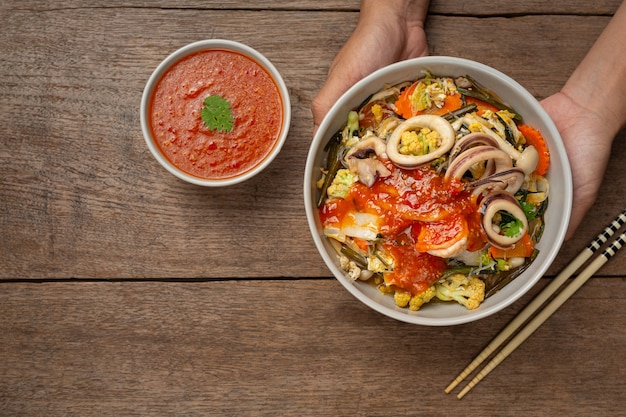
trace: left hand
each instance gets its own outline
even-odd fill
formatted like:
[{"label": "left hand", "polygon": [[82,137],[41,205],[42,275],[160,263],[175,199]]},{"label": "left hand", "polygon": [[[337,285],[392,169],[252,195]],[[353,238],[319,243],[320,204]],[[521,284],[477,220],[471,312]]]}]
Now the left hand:
[{"label": "left hand", "polygon": [[600,116],[580,105],[563,93],[559,92],[545,99],[541,103],[553,120],[562,137],[571,166],[574,192],[574,202],[566,239],[571,238],[587,212],[594,203],[603,180],[606,166],[610,155],[613,136],[613,132],[607,131],[606,124]]}]

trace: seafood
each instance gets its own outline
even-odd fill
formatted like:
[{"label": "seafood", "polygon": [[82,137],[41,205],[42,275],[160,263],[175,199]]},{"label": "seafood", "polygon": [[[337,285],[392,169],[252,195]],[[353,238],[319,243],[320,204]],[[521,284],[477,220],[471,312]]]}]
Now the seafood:
[{"label": "seafood", "polygon": [[[328,158],[320,179],[319,212],[325,235],[337,249],[340,264],[352,278],[372,282],[384,293],[393,294],[398,306],[416,309],[434,299],[449,300],[450,283],[481,280],[485,285],[473,285],[485,293],[472,295],[472,300],[481,300],[502,282],[508,282],[527,267],[537,254],[536,245],[540,239],[549,195],[549,181],[536,168],[549,166],[549,154],[526,143],[524,133],[531,129],[515,111],[499,101],[498,97],[468,77],[455,78],[428,74],[423,77],[408,81],[376,93],[360,107],[350,112],[345,127],[329,141]],[[468,308],[478,308],[480,301],[463,304]],[[467,279],[448,279],[452,274],[463,274]],[[476,99],[475,90],[483,97],[489,92],[489,100]],[[534,131],[534,144],[541,133]]]}]

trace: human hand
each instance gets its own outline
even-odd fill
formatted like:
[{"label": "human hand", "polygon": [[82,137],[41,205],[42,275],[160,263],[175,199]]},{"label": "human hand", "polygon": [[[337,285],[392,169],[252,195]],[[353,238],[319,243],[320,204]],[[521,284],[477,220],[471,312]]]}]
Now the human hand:
[{"label": "human hand", "polygon": [[428,47],[423,25],[426,13],[428,2],[415,5],[410,4],[404,8],[392,6],[392,2],[381,2],[377,1],[368,4],[364,2],[356,29],[331,64],[327,80],[312,102],[312,108],[314,127],[314,133],[328,111],[341,95],[355,83],[379,68],[398,61],[421,56],[428,55]]},{"label": "human hand", "polygon": [[602,182],[610,154],[612,141],[614,133],[606,128],[606,123],[600,116],[583,107],[561,91],[545,99],[541,103],[553,120],[562,137],[572,170],[574,201],[566,239],[571,238],[595,200]]}]

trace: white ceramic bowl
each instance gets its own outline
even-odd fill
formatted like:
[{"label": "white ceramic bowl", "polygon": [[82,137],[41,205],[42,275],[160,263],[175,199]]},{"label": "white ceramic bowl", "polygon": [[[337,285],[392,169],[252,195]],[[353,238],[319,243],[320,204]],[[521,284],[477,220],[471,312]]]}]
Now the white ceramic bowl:
[{"label": "white ceramic bowl", "polygon": [[[168,171],[177,177],[192,184],[211,187],[219,187],[231,185],[247,180],[264,170],[275,158],[279,153],[287,137],[291,119],[291,106],[288,90],[280,74],[273,64],[262,54],[249,46],[229,40],[215,39],[194,42],[182,47],[165,58],[156,68],[148,80],[143,92],[140,108],[140,116],[143,135],[149,149],[158,162]],[[150,102],[155,88],[165,73],[174,65],[184,58],[197,52],[212,49],[233,51],[243,55],[253,60],[266,70],[273,79],[279,91],[282,102],[282,127],[277,141],[269,154],[259,163],[247,171],[236,176],[223,179],[206,179],[191,175],[175,166],[159,149],[154,140],[150,124]]]},{"label": "white ceramic bowl", "polygon": [[[476,62],[458,58],[432,56],[403,61],[376,71],[353,86],[336,102],[322,122],[312,142],[306,163],[304,181],[304,195],[306,214],[315,244],[327,266],[339,282],[359,300],[378,312],[401,321],[423,325],[441,326],[461,324],[484,318],[501,310],[520,298],[541,278],[555,258],[563,242],[570,217],[573,193],[570,166],[560,135],[551,119],[538,102],[529,92],[511,78],[492,68]],[[388,85],[419,78],[424,70],[443,76],[460,76],[469,75],[482,85],[496,93],[503,101],[511,106],[524,117],[525,122],[540,130],[548,145],[551,156],[551,164],[547,177],[550,183],[550,194],[548,207],[545,217],[545,231],[537,247],[540,251],[536,259],[527,270],[497,293],[486,299],[479,308],[471,311],[456,303],[436,303],[426,305],[416,312],[396,306],[392,296],[382,294],[371,284],[351,281],[339,266],[336,253],[324,236],[316,206],[318,191],[315,184],[319,177],[319,167],[323,165],[325,154],[323,149],[329,138],[344,125],[349,111],[355,108],[369,96]]]}]

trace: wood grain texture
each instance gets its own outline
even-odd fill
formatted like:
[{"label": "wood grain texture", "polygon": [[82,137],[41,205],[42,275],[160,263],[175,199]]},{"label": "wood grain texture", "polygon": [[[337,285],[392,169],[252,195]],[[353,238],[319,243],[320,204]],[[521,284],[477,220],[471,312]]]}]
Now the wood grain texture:
[{"label": "wood grain texture", "polygon": [[[388,319],[356,302],[335,280],[317,280],[190,283],[119,283],[97,282],[0,285],[0,413],[4,416],[132,416],[136,415],[235,416],[353,416],[426,415],[502,416],[515,415],[552,416],[623,416],[626,364],[625,335],[626,313],[622,279],[593,279],[524,344],[462,401],[443,393],[443,388],[519,310],[529,296],[499,314],[468,325],[436,328],[410,325]],[[546,283],[544,279],[533,292]]]},{"label": "wood grain texture", "polygon": [[[192,10],[249,10],[268,11],[272,10],[289,11],[309,10],[314,11],[345,11],[354,12],[359,10],[360,0],[327,0],[323,1],[305,0],[263,0],[259,1],[239,0],[220,1],[188,0],[174,2],[161,0],[157,1],[99,0],[92,1],[76,0],[67,0],[61,3],[52,1],[34,2],[22,2],[18,5],[11,5],[7,8],[38,11],[89,9],[104,9],[111,8],[131,10],[139,9]],[[585,0],[551,1],[533,0],[522,2],[511,0],[498,1],[496,5],[491,0],[461,1],[450,2],[443,0],[431,0],[429,10],[430,14],[439,14],[469,16],[509,16],[534,14],[541,15],[567,14],[586,15],[611,15],[620,4],[620,0],[603,0],[590,2]]]},{"label": "wood grain texture", "polygon": [[[462,401],[443,393],[444,387],[547,282],[544,278],[530,293],[497,315],[462,326],[431,328],[393,321],[362,306],[332,278],[312,244],[304,212],[302,177],[313,128],[309,104],[325,80],[329,64],[357,24],[359,1],[163,1],[0,1],[0,330],[0,416],[414,416],[624,416],[626,345],[625,255],[617,255],[526,342]],[[139,105],[145,82],[163,57],[187,43],[213,37],[244,42],[264,53],[281,71],[291,94],[293,117],[289,138],[279,157],[259,177],[225,190],[200,188],[180,182],[159,166],[146,148],[139,125]],[[559,90],[618,6],[619,1],[497,1],[432,1],[426,29],[431,53],[479,60],[511,75],[541,99]],[[624,130],[618,137],[598,200],[573,240],[565,244],[548,274],[554,275],[622,210],[626,178],[621,167],[626,155]]]},{"label": "wood grain texture", "polygon": [[[355,25],[358,14],[345,12],[216,10],[137,8],[130,12],[122,8],[67,8],[34,12],[26,8],[2,11],[3,22],[13,22],[0,35],[0,107],[0,163],[0,228],[0,278],[82,278],[309,277],[330,275],[311,242],[303,208],[302,183],[304,164],[312,132],[310,102],[325,79],[327,67]],[[283,151],[266,172],[248,182],[225,190],[205,189],[182,183],[159,166],[149,153],[140,132],[138,109],[143,87],[152,70],[168,54],[188,42],[209,37],[227,38],[248,43],[268,56],[281,71],[290,90],[294,113],[289,137]],[[484,62],[512,75],[540,99],[558,90],[608,21],[608,16],[537,16],[478,18],[434,15],[428,22],[429,45],[433,54],[462,56]],[[623,176],[610,175],[591,217],[580,230],[581,239],[565,246],[563,259],[569,259],[622,208],[610,192],[623,181]],[[620,275],[625,263],[619,258],[606,267],[605,274]],[[623,159],[621,147],[617,147],[611,166]],[[296,28],[298,36],[284,36],[286,26]],[[477,28],[469,36],[458,27]]]}]

